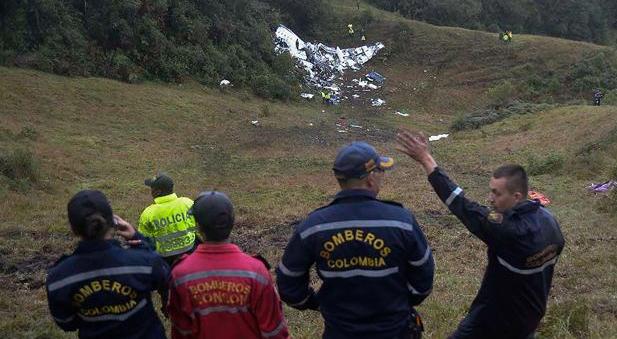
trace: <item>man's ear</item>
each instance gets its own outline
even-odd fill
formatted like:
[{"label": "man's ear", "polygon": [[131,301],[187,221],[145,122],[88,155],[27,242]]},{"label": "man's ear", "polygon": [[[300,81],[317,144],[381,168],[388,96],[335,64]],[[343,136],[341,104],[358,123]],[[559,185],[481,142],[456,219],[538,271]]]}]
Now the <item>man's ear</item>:
[{"label": "man's ear", "polygon": [[526,200],[527,196],[528,195],[521,193],[523,192],[516,192],[515,191],[514,196],[517,201],[522,201]]}]

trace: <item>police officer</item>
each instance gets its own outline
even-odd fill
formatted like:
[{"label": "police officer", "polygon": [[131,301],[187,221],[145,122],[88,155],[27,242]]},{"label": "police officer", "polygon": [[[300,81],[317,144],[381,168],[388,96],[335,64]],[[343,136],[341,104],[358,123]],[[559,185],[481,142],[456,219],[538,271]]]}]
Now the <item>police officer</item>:
[{"label": "police officer", "polygon": [[172,338],[268,338],[281,339],[289,337],[281,303],[268,270],[263,262],[244,253],[235,245],[229,242],[229,236],[233,227],[234,219],[233,205],[227,196],[220,192],[204,192],[196,199],[192,212],[205,241],[191,254],[180,259],[173,269],[168,310],[172,321]]},{"label": "police officer", "polygon": [[466,198],[462,189],[448,177],[435,161],[428,150],[426,137],[403,129],[398,135],[398,149],[420,163],[428,175],[428,180],[439,197],[469,230],[487,245],[488,263],[480,289],[467,315],[450,338],[531,338],[545,312],[555,264],[564,246],[564,240],[558,223],[549,211],[541,206],[539,202],[527,200],[528,180],[524,169],[517,165],[506,165],[495,170],[489,184],[490,190],[489,199],[491,207],[483,206]]},{"label": "police officer", "polygon": [[[165,338],[165,331],[153,307],[150,291],[159,290],[162,294],[162,300],[166,299],[166,285],[169,275],[168,266],[160,257],[141,242],[145,240],[129,223],[114,215],[106,197],[99,191],[84,190],[78,193],[68,202],[68,216],[73,233],[82,238],[73,254],[61,258],[48,272],[46,284],[49,307],[53,318],[58,326],[65,331],[79,331],[79,338]],[[116,225],[116,233],[128,240],[134,248],[125,250],[113,239],[114,225]]]},{"label": "police officer", "polygon": [[154,203],[146,208],[140,216],[138,228],[140,232],[154,242],[156,250],[170,265],[181,255],[194,249],[196,239],[195,228],[195,223],[193,217],[187,213],[194,203],[190,198],[184,197],[178,197],[173,191],[174,184],[172,178],[163,173],[159,173],[156,177],[145,180],[145,185],[151,187],[151,194],[154,199]]},{"label": "police officer", "polygon": [[[276,272],[279,291],[282,300],[293,308],[320,310],[325,321],[324,338],[401,338],[420,337],[413,306],[420,304],[431,292],[434,273],[434,265],[431,250],[413,215],[399,203],[377,199],[386,171],[393,166],[393,159],[380,156],[372,146],[364,142],[354,142],[342,148],[335,159],[333,170],[341,189],[330,204],[314,211],[295,229]],[[314,263],[322,285],[316,294],[309,284],[309,270]]]}]

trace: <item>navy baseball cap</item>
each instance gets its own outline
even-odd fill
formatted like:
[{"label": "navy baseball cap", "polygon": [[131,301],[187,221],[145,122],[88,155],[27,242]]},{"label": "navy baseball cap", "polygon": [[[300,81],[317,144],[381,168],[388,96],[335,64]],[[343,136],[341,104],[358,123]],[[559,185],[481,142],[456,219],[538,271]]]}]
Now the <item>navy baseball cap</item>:
[{"label": "navy baseball cap", "polygon": [[155,177],[151,178],[145,179],[144,184],[147,186],[165,191],[173,190],[174,183],[171,177],[170,177],[164,173],[158,173]]},{"label": "navy baseball cap", "polygon": [[393,158],[381,156],[378,154],[374,147],[365,142],[353,142],[340,150],[334,162],[333,170],[337,179],[363,178],[376,169],[385,170],[389,169],[393,166],[394,162]]},{"label": "navy baseball cap", "polygon": [[189,214],[193,215],[199,226],[206,228],[217,228],[221,229],[232,228],[234,221],[234,210],[232,202],[224,193],[216,191],[207,191],[199,194],[189,212]]},{"label": "navy baseball cap", "polygon": [[107,221],[109,225],[114,225],[113,212],[111,206],[105,195],[101,192],[97,190],[82,190],[72,197],[67,206],[69,222],[74,227],[81,228],[86,226],[88,217],[98,213]]}]

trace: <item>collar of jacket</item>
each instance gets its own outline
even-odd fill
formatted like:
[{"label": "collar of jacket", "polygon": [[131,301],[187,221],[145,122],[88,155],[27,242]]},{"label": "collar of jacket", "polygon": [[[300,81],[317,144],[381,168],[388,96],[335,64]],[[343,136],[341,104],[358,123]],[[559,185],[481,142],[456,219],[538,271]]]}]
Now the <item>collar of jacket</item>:
[{"label": "collar of jacket", "polygon": [[119,241],[111,239],[109,240],[84,240],[80,241],[75,251],[76,254],[84,253],[88,253],[107,250],[113,246],[119,246]]},{"label": "collar of jacket", "polygon": [[154,202],[157,204],[160,204],[168,202],[174,200],[178,198],[176,194],[174,193],[171,194],[154,198]]},{"label": "collar of jacket", "polygon": [[339,191],[336,195],[333,202],[343,199],[351,198],[355,198],[376,199],[376,195],[374,192],[364,189],[345,189],[340,191]]},{"label": "collar of jacket", "polygon": [[523,214],[537,210],[540,206],[539,202],[535,200],[526,200],[522,202],[521,202],[515,206],[509,211],[511,215],[516,214]]},{"label": "collar of jacket", "polygon": [[203,243],[198,245],[196,252],[207,253],[231,253],[242,252],[237,245],[230,243],[221,243],[217,244],[209,243]]}]

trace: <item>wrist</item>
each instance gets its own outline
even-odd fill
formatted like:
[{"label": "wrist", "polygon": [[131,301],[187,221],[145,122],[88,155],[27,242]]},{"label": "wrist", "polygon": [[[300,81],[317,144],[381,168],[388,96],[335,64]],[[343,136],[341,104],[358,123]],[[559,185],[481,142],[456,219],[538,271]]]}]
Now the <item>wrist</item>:
[{"label": "wrist", "polygon": [[432,155],[431,155],[427,153],[426,155],[422,157],[420,162],[424,169],[427,175],[430,175],[438,166]]}]

